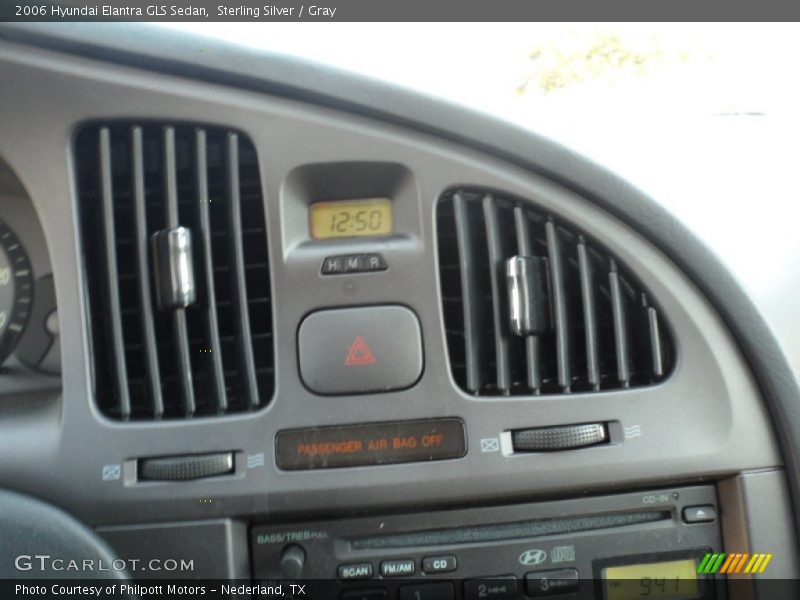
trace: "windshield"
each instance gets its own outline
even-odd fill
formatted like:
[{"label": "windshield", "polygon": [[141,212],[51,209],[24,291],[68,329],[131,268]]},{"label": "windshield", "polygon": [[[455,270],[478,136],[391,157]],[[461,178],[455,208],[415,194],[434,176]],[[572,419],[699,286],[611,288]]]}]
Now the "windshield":
[{"label": "windshield", "polygon": [[[732,266],[760,278],[764,264],[735,233],[751,230],[752,212],[742,209],[757,197],[762,211],[779,210],[794,217],[800,213],[799,204],[787,202],[783,174],[794,173],[796,141],[800,123],[795,114],[800,101],[794,58],[800,55],[800,27],[794,24],[572,23],[188,23],[178,27],[231,42],[297,56],[360,73],[478,109],[558,141],[614,171],[662,203],[704,239],[731,257]],[[795,217],[780,222],[787,230],[772,241],[796,253]],[[748,185],[733,183],[748,173]]]},{"label": "windshield", "polygon": [[716,115],[762,115],[794,111],[800,100],[800,90],[795,77],[795,58],[800,51],[799,27],[791,24],[537,23],[362,23],[260,23],[166,24],[232,42],[306,58],[388,81],[484,111],[568,143],[580,143],[583,136],[593,131],[635,127],[638,121],[665,121]]}]

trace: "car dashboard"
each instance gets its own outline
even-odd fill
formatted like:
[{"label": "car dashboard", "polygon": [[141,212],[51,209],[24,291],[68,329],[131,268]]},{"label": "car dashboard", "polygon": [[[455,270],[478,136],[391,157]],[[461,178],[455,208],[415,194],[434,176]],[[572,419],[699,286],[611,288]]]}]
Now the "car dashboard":
[{"label": "car dashboard", "polygon": [[[621,581],[667,577],[687,585],[656,597],[722,598],[766,578],[789,580],[797,575],[795,519],[797,379],[751,304],[706,247],[657,205],[614,175],[549,141],[479,115],[321,68],[222,46],[205,53],[208,41],[128,26],[57,31],[44,25],[0,29],[0,69],[5,109],[0,115],[0,314],[9,320],[0,329],[0,486],[54,505],[81,522],[102,551],[124,559],[117,575],[146,580],[168,577],[265,582],[282,579],[328,580],[341,598],[475,600],[579,594],[611,600],[633,597]],[[29,540],[13,553],[42,553]],[[32,574],[5,564],[9,577]]]}]

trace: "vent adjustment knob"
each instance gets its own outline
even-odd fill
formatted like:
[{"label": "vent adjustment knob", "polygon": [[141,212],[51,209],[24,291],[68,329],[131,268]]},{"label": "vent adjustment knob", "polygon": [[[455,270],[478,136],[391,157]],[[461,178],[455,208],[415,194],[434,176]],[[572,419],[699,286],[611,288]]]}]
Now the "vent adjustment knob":
[{"label": "vent adjustment knob", "polygon": [[156,287],[156,295],[159,307],[163,310],[170,310],[178,308],[185,308],[192,304],[196,298],[195,281],[192,260],[192,239],[191,232],[188,228],[179,226],[171,229],[160,230],[151,236],[152,256]]},{"label": "vent adjustment knob", "polygon": [[546,263],[541,257],[516,255],[506,260],[506,272],[507,294],[509,306],[510,330],[514,336],[525,336],[545,333],[550,330],[550,318],[547,291],[547,274]]}]

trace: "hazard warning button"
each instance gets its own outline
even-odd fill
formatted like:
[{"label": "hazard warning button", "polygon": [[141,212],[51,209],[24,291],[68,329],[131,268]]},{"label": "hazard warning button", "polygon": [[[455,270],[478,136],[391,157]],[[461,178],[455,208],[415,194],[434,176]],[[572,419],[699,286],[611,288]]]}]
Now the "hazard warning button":
[{"label": "hazard warning button", "polygon": [[300,374],[307,387],[316,393],[328,395],[379,392],[407,388],[417,381],[422,371],[423,355],[420,325],[416,315],[408,308],[401,306],[375,306],[317,311],[304,319],[300,326],[298,340]]}]

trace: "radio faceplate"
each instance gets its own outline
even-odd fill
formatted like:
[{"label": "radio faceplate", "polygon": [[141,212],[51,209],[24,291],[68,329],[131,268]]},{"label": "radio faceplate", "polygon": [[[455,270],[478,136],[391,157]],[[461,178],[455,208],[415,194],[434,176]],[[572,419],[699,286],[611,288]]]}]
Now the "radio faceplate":
[{"label": "radio faceplate", "polygon": [[[715,487],[706,485],[545,502],[389,516],[254,526],[250,532],[255,576],[259,580],[292,578],[337,580],[339,589],[351,587],[362,590],[393,590],[414,585],[444,580],[454,581],[453,591],[439,590],[444,596],[472,600],[499,600],[511,597],[553,595],[554,588],[542,595],[537,588],[547,576],[588,587],[597,574],[596,565],[666,553],[684,552],[686,556],[721,547]],[[706,520],[693,519],[699,507]],[[486,585],[487,578],[497,578],[492,584]]]}]

